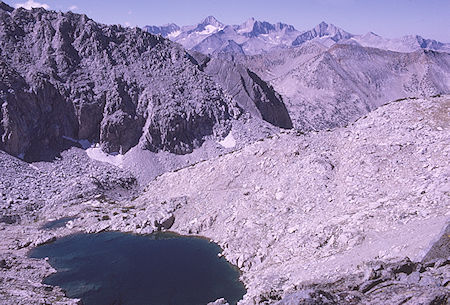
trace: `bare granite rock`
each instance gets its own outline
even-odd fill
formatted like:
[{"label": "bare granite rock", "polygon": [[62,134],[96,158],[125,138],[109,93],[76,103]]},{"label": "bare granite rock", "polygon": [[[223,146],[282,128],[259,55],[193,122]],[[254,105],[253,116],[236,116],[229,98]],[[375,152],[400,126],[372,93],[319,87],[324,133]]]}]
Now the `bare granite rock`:
[{"label": "bare granite rock", "polygon": [[144,208],[150,211],[169,198],[184,196],[187,203],[174,211],[175,223],[171,229],[180,233],[202,235],[213,239],[223,247],[225,257],[243,271],[242,279],[249,290],[242,304],[258,303],[261,296],[274,290],[279,297],[306,281],[334,281],[339,275],[357,273],[357,266],[369,261],[377,260],[390,261],[407,256],[419,262],[448,220],[448,180],[449,96],[431,99],[413,99],[389,103],[347,127],[326,132],[307,134],[283,133],[219,158],[202,162],[194,166],[158,177],[147,186],[146,191],[134,203],[136,209]]},{"label": "bare granite rock", "polygon": [[[407,303],[412,304],[444,304],[448,298],[449,263],[445,257],[428,262],[420,263],[448,223],[448,180],[449,96],[428,99],[412,99],[389,103],[345,128],[308,134],[285,132],[186,168],[164,174],[151,181],[140,195],[131,197],[120,181],[127,173],[93,160],[87,168],[82,149],[72,149],[62,154],[62,159],[55,163],[42,162],[29,164],[5,154],[1,155],[10,179],[3,182],[10,185],[3,194],[4,212],[12,212],[14,206],[26,208],[27,199],[14,197],[14,186],[36,185],[25,189],[33,199],[33,189],[46,191],[45,185],[56,185],[68,189],[50,200],[43,200],[41,209],[18,209],[21,221],[0,223],[0,266],[9,267],[9,257],[18,257],[16,268],[0,281],[0,289],[5,300],[19,304],[35,304],[36,299],[62,298],[61,290],[48,291],[40,281],[46,275],[38,268],[50,268],[47,262],[26,258],[27,249],[75,232],[98,232],[107,230],[147,234],[168,228],[178,233],[200,235],[210,238],[222,247],[225,258],[240,268],[248,292],[240,304],[276,303],[287,304],[359,304]],[[77,194],[77,184],[83,190],[90,184],[94,192],[65,202],[63,194]],[[109,171],[115,179],[109,183],[87,179],[90,172],[97,178],[102,171]],[[44,228],[47,222],[66,218],[65,225],[49,229]],[[109,189],[113,194],[122,189],[124,195],[113,197],[103,189]],[[22,280],[31,277],[37,279],[32,283]],[[412,258],[400,262],[403,257]]]},{"label": "bare granite rock", "polygon": [[[155,152],[166,151],[178,154],[190,153],[208,138],[223,139],[230,131],[232,122],[240,117],[247,109],[238,106],[246,104],[245,96],[230,96],[226,90],[231,86],[223,76],[212,78],[201,70],[196,61],[179,45],[136,28],[126,28],[117,25],[107,26],[95,22],[84,15],[47,11],[41,8],[29,10],[19,8],[12,11],[3,4],[0,8],[0,72],[2,76],[0,86],[1,119],[2,119],[0,148],[16,156],[29,153],[28,160],[40,159],[38,150],[57,150],[61,148],[62,136],[101,143],[103,151],[124,153],[136,146]],[[248,76],[245,84],[237,83],[239,91],[246,90],[246,86],[251,86],[251,102],[265,114],[253,113],[255,118],[262,118],[277,125],[288,128],[290,120],[282,101],[270,87],[258,78]],[[277,113],[267,114],[273,111],[282,111],[279,119]],[[256,107],[248,104],[248,111]]]}]

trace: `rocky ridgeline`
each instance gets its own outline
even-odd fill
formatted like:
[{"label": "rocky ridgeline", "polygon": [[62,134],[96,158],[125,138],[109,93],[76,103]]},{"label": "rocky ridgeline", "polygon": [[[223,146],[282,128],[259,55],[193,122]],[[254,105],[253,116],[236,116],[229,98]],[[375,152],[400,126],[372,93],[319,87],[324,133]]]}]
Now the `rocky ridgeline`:
[{"label": "rocky ridgeline", "polygon": [[[2,2],[0,9],[0,90],[2,127],[0,126],[0,148],[14,155],[22,155],[37,147],[60,148],[63,136],[99,142],[106,152],[127,152],[130,148],[139,144],[141,148],[153,151],[163,150],[178,154],[185,154],[200,146],[206,138],[211,137],[221,139],[229,133],[231,122],[249,109],[258,117],[267,118],[267,111],[285,111],[280,117],[269,117],[270,122],[278,126],[289,127],[289,117],[282,101],[264,82],[247,78],[246,83],[236,85],[253,87],[258,93],[242,99],[232,97],[227,90],[230,86],[226,83],[218,83],[200,69],[196,61],[177,44],[135,28],[125,28],[119,25],[107,26],[95,22],[84,15],[47,11],[43,9],[26,10],[21,8],[14,10]],[[227,80],[219,75],[215,80]]]},{"label": "rocky ridgeline", "polygon": [[[13,9],[0,1],[0,240],[0,304],[76,304],[80,301],[67,299],[60,288],[42,284],[42,279],[54,271],[46,261],[27,258],[28,249],[76,232],[92,233],[108,230],[146,234],[159,230],[171,230],[184,234],[202,235],[219,243],[227,260],[238,266],[248,291],[241,304],[444,304],[448,301],[449,257],[449,122],[450,96],[436,94],[449,92],[449,55],[426,51],[404,54],[352,46],[336,46],[330,49],[320,45],[305,43],[299,48],[251,58],[241,62],[228,55],[211,58],[191,51],[187,53],[179,45],[140,30],[99,24],[82,15],[41,10]],[[72,146],[77,138],[100,143],[106,152],[126,152],[119,167],[90,159],[84,150]],[[225,135],[233,143],[237,137],[241,144],[231,146],[219,157],[215,148]],[[274,134],[274,125],[285,128],[296,127],[319,132],[284,131]],[[373,110],[387,101],[410,95],[436,97],[403,99]],[[46,228],[49,222],[65,219],[60,227]],[[41,162],[27,163],[15,157],[24,155],[27,160],[37,159]],[[264,79],[286,96],[287,108],[279,94]],[[267,136],[254,143],[255,134]],[[151,181],[143,190],[139,181]],[[137,173],[149,174],[145,179],[137,177]],[[227,304],[224,299],[212,304]]]},{"label": "rocky ridgeline", "polygon": [[345,126],[387,102],[401,98],[416,97],[424,97],[450,93],[450,54],[437,52],[429,50],[420,50],[410,53],[401,53],[353,45],[333,45],[330,49],[317,42],[308,42],[299,47],[243,58],[236,58],[241,62],[257,73],[260,77],[272,85],[283,97],[295,128],[303,131],[318,130]]}]

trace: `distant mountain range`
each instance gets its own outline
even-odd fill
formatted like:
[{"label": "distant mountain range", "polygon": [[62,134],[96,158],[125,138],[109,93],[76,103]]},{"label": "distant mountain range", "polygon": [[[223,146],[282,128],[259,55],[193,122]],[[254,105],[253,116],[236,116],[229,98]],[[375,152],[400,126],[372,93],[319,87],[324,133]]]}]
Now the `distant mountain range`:
[{"label": "distant mountain range", "polygon": [[[299,31],[294,26],[282,23],[273,24],[251,18],[240,25],[226,25],[211,16],[196,25],[182,27],[172,24],[160,27],[146,27],[145,30],[155,34],[159,34],[183,45],[194,57],[201,53],[210,55],[216,60],[225,59],[247,68],[273,87],[281,95],[289,113],[294,128],[302,130],[317,130],[346,125],[388,101],[411,96],[430,96],[450,92],[450,44],[415,36],[406,36],[396,39],[387,39],[370,32],[364,35],[354,35],[334,25],[322,22],[308,31]],[[209,74],[214,75],[220,71],[225,78],[228,73],[215,62]],[[225,82],[230,88],[237,84],[236,80],[232,82]]]},{"label": "distant mountain range", "polygon": [[265,53],[275,50],[299,46],[309,41],[316,41],[329,48],[336,43],[358,45],[365,47],[370,47],[399,52],[413,52],[423,48],[442,52],[450,52],[450,43],[443,43],[435,40],[427,39],[417,35],[411,35],[393,39],[384,38],[371,32],[364,35],[354,35],[334,25],[322,22],[312,29],[304,31],[297,30],[294,26],[282,23],[273,24],[251,18],[240,25],[226,25],[219,21],[212,15],[195,25],[181,27],[173,23],[161,26],[144,26],[145,30],[153,34],[159,34],[181,44],[186,48],[206,54],[215,54],[226,53],[252,55]]}]

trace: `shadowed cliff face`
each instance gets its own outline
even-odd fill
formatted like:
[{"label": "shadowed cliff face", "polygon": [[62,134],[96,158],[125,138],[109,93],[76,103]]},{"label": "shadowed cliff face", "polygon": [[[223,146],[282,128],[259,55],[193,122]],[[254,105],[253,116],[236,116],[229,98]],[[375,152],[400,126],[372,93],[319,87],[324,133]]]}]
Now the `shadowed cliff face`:
[{"label": "shadowed cliff face", "polygon": [[232,56],[225,54],[219,56],[209,57],[194,51],[188,51],[195,61],[206,74],[210,75],[213,80],[220,84],[227,94],[231,95],[241,108],[253,116],[264,120],[276,126],[287,129],[292,128],[292,121],[281,96],[272,87],[243,65],[235,62]]},{"label": "shadowed cliff face", "polygon": [[[239,98],[233,99],[225,90],[229,86],[217,82],[200,70],[197,64],[179,45],[137,29],[124,28],[118,25],[108,26],[96,23],[84,15],[47,11],[43,9],[24,10],[20,9],[12,10],[3,3],[0,7],[0,52],[1,58],[0,103],[1,107],[0,148],[14,155],[24,154],[34,145],[41,147],[57,147],[63,136],[100,142],[106,152],[125,152],[137,144],[152,151],[163,150],[179,154],[189,153],[196,147],[200,146],[207,137],[223,137],[228,133],[233,119],[237,119],[244,110],[239,105]],[[267,120],[276,125],[286,127],[275,120]],[[253,103],[259,103],[262,97],[258,97]]]}]

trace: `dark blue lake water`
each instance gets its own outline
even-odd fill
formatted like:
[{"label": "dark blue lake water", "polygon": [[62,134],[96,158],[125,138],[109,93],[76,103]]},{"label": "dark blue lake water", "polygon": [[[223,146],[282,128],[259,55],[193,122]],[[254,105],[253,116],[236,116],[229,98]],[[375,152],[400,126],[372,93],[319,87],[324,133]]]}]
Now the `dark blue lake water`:
[{"label": "dark blue lake water", "polygon": [[237,303],[247,291],[239,280],[239,271],[225,260],[217,255],[221,250],[219,246],[204,239],[177,235],[170,233],[159,233],[146,236],[140,236],[115,232],[105,232],[96,234],[79,234],[66,237],[34,249],[30,252],[30,256],[36,258],[49,257],[49,262],[58,272],[46,278],[43,283],[60,286],[65,290],[68,297],[81,298],[85,305],[176,305],[198,305],[207,303],[223,297],[231,304]]}]

